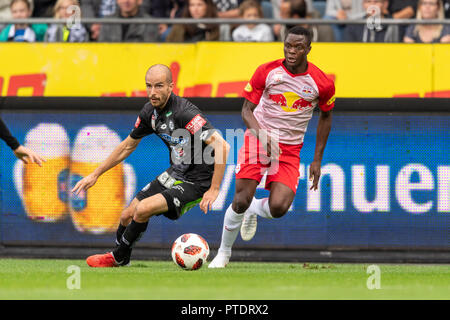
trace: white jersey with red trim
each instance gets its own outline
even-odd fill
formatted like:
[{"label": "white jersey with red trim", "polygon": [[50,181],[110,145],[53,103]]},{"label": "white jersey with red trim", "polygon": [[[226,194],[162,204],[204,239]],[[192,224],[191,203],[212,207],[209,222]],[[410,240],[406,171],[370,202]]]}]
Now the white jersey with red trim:
[{"label": "white jersey with red trim", "polygon": [[293,74],[289,72],[283,64],[284,59],[279,59],[259,66],[250,81],[245,88],[243,94],[244,98],[257,105],[253,113],[261,128],[269,131],[274,130],[279,130],[279,142],[286,144],[302,144],[309,121],[312,116],[314,108],[317,106],[323,111],[328,111],[334,108],[334,99],[335,89],[334,82],[329,78],[320,69],[309,61],[306,72],[299,74]]}]

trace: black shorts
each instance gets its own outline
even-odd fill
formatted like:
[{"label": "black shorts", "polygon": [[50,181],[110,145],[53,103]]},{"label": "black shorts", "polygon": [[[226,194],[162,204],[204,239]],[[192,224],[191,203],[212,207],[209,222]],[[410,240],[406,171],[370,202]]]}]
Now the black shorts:
[{"label": "black shorts", "polygon": [[155,179],[141,190],[135,197],[140,201],[159,193],[163,195],[167,202],[168,207],[168,211],[157,215],[163,215],[172,220],[177,220],[186,212],[198,204],[202,199],[204,193],[209,189],[208,187],[200,186],[191,182],[178,180],[170,189],[163,186],[158,179]]}]

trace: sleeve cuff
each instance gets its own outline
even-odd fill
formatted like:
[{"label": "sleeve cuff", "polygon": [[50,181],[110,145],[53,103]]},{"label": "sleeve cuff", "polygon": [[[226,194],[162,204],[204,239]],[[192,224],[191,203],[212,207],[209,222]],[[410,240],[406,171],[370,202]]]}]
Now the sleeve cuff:
[{"label": "sleeve cuff", "polygon": [[12,151],[14,151],[21,146],[20,145],[20,144],[15,138],[14,141],[12,141],[9,143],[8,144]]},{"label": "sleeve cuff", "polygon": [[332,105],[323,104],[325,105],[320,106],[321,111],[326,112],[332,110],[334,107],[335,103],[330,104]]}]

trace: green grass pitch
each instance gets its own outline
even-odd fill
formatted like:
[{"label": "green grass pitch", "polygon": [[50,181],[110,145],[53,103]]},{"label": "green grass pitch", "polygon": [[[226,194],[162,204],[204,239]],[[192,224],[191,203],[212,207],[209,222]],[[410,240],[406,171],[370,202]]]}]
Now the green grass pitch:
[{"label": "green grass pitch", "polygon": [[[377,264],[380,272],[380,288],[369,290],[367,286],[368,279],[372,274],[367,273],[368,264],[346,264],[231,262],[226,269],[209,269],[205,266],[196,271],[184,271],[170,261],[133,261],[131,267],[90,269],[83,260],[27,259],[10,259],[2,258],[0,262],[0,299],[45,299],[97,299],[194,300],[198,299],[213,300],[225,300],[254,299],[258,300],[347,299],[450,299],[450,265]],[[78,283],[80,288],[75,288]]]}]

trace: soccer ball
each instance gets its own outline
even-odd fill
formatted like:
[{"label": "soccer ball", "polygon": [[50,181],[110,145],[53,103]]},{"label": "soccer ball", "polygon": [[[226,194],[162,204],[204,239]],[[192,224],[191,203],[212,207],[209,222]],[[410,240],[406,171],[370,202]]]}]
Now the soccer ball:
[{"label": "soccer ball", "polygon": [[209,253],[209,246],[205,239],[198,235],[193,233],[188,233],[182,235],[176,239],[172,246],[172,258],[175,264],[186,270],[196,270],[200,268],[207,260]]}]

